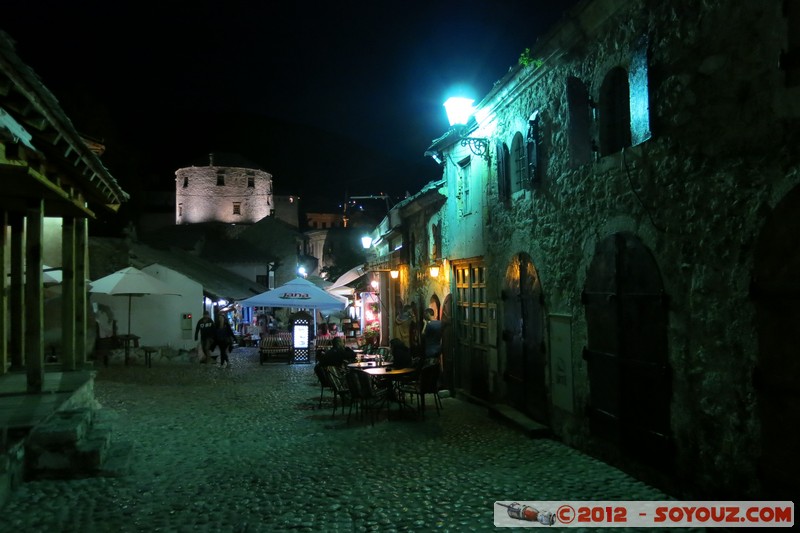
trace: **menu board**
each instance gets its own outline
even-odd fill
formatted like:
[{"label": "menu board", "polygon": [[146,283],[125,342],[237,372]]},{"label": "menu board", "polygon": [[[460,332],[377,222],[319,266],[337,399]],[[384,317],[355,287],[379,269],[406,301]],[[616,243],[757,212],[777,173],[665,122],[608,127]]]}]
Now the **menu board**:
[{"label": "menu board", "polygon": [[293,328],[293,348],[309,348],[309,328],[307,324],[296,324]]}]

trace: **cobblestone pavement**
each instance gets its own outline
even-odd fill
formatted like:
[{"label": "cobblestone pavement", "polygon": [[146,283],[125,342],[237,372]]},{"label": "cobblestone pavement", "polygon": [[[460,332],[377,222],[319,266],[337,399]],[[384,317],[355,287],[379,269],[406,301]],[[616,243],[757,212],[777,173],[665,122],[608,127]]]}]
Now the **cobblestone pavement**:
[{"label": "cobblestone pavement", "polygon": [[458,399],[443,398],[444,411],[437,417],[430,398],[425,420],[378,419],[375,425],[332,413],[329,391],[321,409],[317,408],[320,390],[311,365],[258,364],[256,350],[239,348],[231,355],[232,367],[154,361],[152,368],[118,365],[99,369],[95,387],[98,401],[117,415],[113,423],[114,441],[135,442],[132,472],[125,477],[56,481],[31,481],[20,486],[0,513],[0,532],[91,532],[164,531],[174,532],[383,531],[497,531],[493,523],[493,503],[497,500],[668,500],[666,495],[605,464],[552,440],[534,440],[488,417],[486,409]]}]

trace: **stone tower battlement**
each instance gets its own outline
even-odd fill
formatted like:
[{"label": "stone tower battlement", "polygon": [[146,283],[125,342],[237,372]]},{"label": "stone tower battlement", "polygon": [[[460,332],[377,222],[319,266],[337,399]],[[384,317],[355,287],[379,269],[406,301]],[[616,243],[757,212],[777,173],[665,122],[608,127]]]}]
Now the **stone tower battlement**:
[{"label": "stone tower battlement", "polygon": [[255,169],[235,167],[215,166],[212,161],[209,166],[180,168],[176,172],[176,225],[210,222],[218,222],[238,224],[252,224],[272,214],[274,209],[271,174]]}]

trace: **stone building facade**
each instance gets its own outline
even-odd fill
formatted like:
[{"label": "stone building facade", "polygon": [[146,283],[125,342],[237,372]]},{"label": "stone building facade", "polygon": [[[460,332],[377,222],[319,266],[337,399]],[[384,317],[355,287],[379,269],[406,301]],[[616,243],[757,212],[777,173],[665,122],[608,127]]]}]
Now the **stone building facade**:
[{"label": "stone building facade", "polygon": [[272,188],[272,175],[259,169],[215,166],[212,160],[207,167],[190,167],[178,169],[176,173],[176,206],[175,221],[176,225],[206,222],[219,222],[235,224],[252,224],[272,214],[274,207]]},{"label": "stone building facade", "polygon": [[[452,129],[427,150],[443,162],[443,206],[434,211],[404,207],[407,219],[381,231],[403,235],[404,270],[395,289],[400,299],[428,300],[435,293],[449,319],[445,358],[452,360],[452,389],[486,403],[509,405],[550,428],[555,437],[628,470],[682,497],[791,499],[800,478],[797,389],[800,385],[798,285],[793,274],[800,266],[800,155],[795,148],[800,137],[799,2],[775,0],[733,3],[722,0],[586,0],[538,42],[477,106],[466,131]],[[435,281],[423,274],[431,262],[445,269]],[[438,237],[442,249],[430,250]]]}]

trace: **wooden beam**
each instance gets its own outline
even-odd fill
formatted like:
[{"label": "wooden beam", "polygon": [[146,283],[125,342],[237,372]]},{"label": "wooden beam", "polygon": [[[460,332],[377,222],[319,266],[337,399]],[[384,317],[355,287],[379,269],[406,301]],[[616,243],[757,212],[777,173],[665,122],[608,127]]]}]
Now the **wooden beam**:
[{"label": "wooden beam", "polygon": [[27,377],[27,393],[42,393],[44,383],[44,313],[42,249],[43,245],[44,201],[41,199],[32,203],[26,214],[25,243],[25,303],[23,307],[25,316],[25,366]]}]

